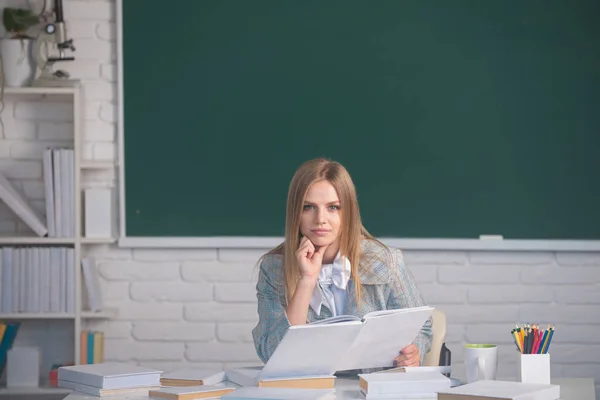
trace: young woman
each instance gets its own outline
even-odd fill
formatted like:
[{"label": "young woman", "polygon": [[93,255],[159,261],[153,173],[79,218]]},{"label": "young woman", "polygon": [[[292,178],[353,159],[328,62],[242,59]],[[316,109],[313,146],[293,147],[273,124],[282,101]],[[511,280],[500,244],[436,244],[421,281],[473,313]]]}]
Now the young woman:
[{"label": "young woman", "polygon": [[[388,248],[369,234],[362,224],[354,185],[348,172],[341,164],[324,159],[315,159],[302,164],[293,177],[288,191],[284,242],[264,255],[260,261],[257,290],[259,321],[253,332],[254,343],[259,356],[264,362],[268,360],[290,326],[304,324],[337,315],[349,314],[361,317],[368,312],[379,310],[415,307],[426,305],[411,274],[404,264],[402,254],[399,250]],[[413,344],[401,349],[393,362],[396,366],[415,366],[421,364],[430,348],[432,335],[430,318],[424,325]]]}]

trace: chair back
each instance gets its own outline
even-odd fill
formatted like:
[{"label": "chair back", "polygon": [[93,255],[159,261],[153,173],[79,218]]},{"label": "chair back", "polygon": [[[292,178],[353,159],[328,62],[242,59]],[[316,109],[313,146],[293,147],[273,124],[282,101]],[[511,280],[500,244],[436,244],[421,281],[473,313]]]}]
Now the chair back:
[{"label": "chair back", "polygon": [[445,341],[446,329],[446,319],[445,314],[437,309],[434,309],[432,316],[432,327],[433,335],[431,348],[429,352],[426,356],[423,365],[426,366],[439,366],[440,354],[442,346]]}]

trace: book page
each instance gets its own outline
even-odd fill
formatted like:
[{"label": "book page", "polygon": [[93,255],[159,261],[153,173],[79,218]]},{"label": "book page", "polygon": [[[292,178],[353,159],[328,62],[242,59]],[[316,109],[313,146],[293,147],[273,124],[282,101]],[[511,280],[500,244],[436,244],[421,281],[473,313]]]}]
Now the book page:
[{"label": "book page", "polygon": [[366,318],[361,331],[353,344],[345,354],[344,358],[337,365],[337,370],[364,369],[368,368],[391,367],[395,358],[401,349],[411,344],[433,311],[433,307],[419,307],[417,308],[405,309],[401,312],[397,312]]},{"label": "book page", "polygon": [[404,313],[415,312],[421,310],[427,310],[432,308],[429,306],[424,306],[420,307],[408,308],[398,309],[380,310],[371,312],[364,315],[363,320],[368,320],[366,319],[384,316],[392,314]]},{"label": "book page", "polygon": [[357,337],[363,324],[359,321],[356,322],[341,322],[333,324],[319,325],[299,325],[290,327],[260,374],[259,379],[278,378],[311,375],[333,375],[336,369],[336,365],[351,346]]},{"label": "book page", "polygon": [[312,322],[308,325],[321,325],[337,323],[341,322],[356,321],[362,321],[359,317],[351,315],[338,315],[340,316],[336,316]]}]

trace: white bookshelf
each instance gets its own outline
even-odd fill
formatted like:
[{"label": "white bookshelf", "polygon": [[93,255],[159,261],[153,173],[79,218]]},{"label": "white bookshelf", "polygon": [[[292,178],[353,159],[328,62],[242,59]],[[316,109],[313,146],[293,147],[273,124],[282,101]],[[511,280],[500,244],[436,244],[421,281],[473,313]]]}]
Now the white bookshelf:
[{"label": "white bookshelf", "polygon": [[[0,320],[29,320],[34,319],[43,320],[45,319],[49,320],[53,319],[58,320],[58,319],[67,320],[76,318],[76,313],[12,313],[8,314],[4,313],[0,315]],[[80,319],[109,319],[116,316],[118,310],[115,308],[108,308],[97,312],[84,310],[80,312]]]},{"label": "white bookshelf", "polygon": [[35,237],[31,236],[15,237],[0,237],[0,246],[11,245],[72,245],[76,242],[74,238],[52,237],[53,238],[45,237]]},{"label": "white bookshelf", "polygon": [[81,161],[80,166],[81,170],[91,170],[110,169],[114,168],[118,165],[116,163],[109,161]]},{"label": "white bookshelf", "polygon": [[[93,170],[112,169],[116,168],[116,163],[100,161],[81,161],[82,150],[83,122],[85,110],[83,100],[82,87],[38,87],[4,88],[4,96],[6,100],[21,101],[25,100],[48,101],[73,101],[73,135],[74,163],[74,197],[73,202],[75,214],[75,238],[22,236],[0,237],[0,246],[18,246],[22,245],[41,246],[62,246],[74,248],[75,313],[22,313],[0,314],[0,320],[72,320],[74,332],[73,355],[73,362],[79,365],[80,357],[80,340],[82,328],[82,321],[88,320],[109,319],[117,315],[118,309],[107,309],[97,312],[83,310],[81,261],[83,249],[87,246],[116,243],[116,238],[88,238],[82,237],[82,189],[81,174],[82,170]],[[48,388],[16,389],[0,388],[0,396],[10,394],[42,394],[69,393],[69,390],[46,387]]]}]

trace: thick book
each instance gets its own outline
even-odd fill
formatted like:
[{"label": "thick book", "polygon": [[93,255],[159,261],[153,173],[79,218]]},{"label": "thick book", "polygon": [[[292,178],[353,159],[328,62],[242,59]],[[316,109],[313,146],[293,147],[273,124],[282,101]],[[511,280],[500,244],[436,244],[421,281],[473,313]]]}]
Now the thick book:
[{"label": "thick book", "polygon": [[303,389],[335,389],[335,376],[331,375],[311,375],[293,376],[274,378],[267,378],[261,379],[260,375],[262,367],[257,366],[255,367],[240,367],[227,370],[227,380],[241,386],[252,386],[264,388],[292,388]]},{"label": "thick book", "polygon": [[58,380],[68,382],[90,386],[103,389],[117,389],[139,387],[157,386],[160,387],[160,376],[163,371],[158,370],[125,363],[113,362],[70,366],[58,368]]},{"label": "thick book", "polygon": [[432,372],[406,373],[402,372],[380,374],[376,373],[368,374],[359,374],[359,385],[362,393],[371,398],[371,395],[406,394],[430,394],[450,389],[451,385],[451,380],[438,372],[434,371]]},{"label": "thick book", "polygon": [[431,306],[378,311],[366,314],[362,319],[354,316],[340,316],[305,325],[291,326],[260,373],[259,380],[263,379],[313,375],[333,375],[336,371],[386,367],[391,367],[400,350],[412,343],[433,311]]},{"label": "thick book", "polygon": [[536,384],[504,381],[488,380],[481,380],[475,382],[456,387],[445,391],[438,392],[438,400],[556,400],[560,398],[560,385]]},{"label": "thick book", "polygon": [[232,392],[236,389],[222,386],[206,385],[198,385],[200,386],[182,387],[164,387],[157,390],[152,390],[149,392],[149,396],[155,398],[159,398],[173,400],[189,400],[209,398],[219,397]]},{"label": "thick book", "polygon": [[187,386],[210,385],[214,385],[226,380],[226,376],[225,371],[208,370],[204,369],[186,368],[188,369],[180,369],[163,374],[160,379],[162,386]]}]

